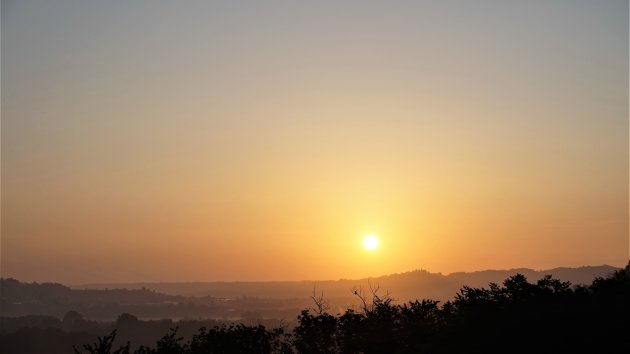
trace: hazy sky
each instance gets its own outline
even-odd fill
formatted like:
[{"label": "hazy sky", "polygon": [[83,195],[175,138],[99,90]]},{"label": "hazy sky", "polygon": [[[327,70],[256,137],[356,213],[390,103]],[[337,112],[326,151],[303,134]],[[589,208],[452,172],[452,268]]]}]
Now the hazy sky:
[{"label": "hazy sky", "polygon": [[[333,279],[382,275],[421,268],[448,273],[489,268],[574,266],[608,264],[621,266],[628,262],[628,1],[183,1],[2,1],[2,276],[28,281],[95,282],[128,281]],[[360,242],[368,232],[380,236],[380,248],[369,253]]]}]

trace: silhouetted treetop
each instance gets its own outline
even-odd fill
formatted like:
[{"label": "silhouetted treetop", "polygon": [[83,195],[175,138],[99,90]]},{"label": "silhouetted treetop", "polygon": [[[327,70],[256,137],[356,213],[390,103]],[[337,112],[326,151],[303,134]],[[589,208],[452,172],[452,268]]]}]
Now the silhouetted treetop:
[{"label": "silhouetted treetop", "polygon": [[[595,279],[591,285],[572,287],[570,283],[546,276],[531,284],[523,274],[512,275],[500,284],[490,283],[488,288],[462,287],[453,300],[440,305],[438,301],[418,300],[396,305],[389,295],[381,296],[374,290],[370,299],[360,292],[354,291],[363,304],[359,310],[348,309],[342,314],[332,315],[325,311],[321,297],[313,296],[313,300],[321,303],[313,310],[303,310],[298,317],[298,324],[291,332],[284,328],[268,329],[261,325],[255,326],[238,325],[203,328],[188,342],[183,341],[175,329],[158,341],[153,349],[144,347],[138,348],[134,354],[258,353],[262,354],[315,353],[504,353],[625,353],[630,344],[627,327],[630,316],[630,262],[625,269],[616,271],[608,276]],[[83,346],[91,354],[111,354],[114,332],[92,345]],[[122,354],[129,352],[129,344],[116,349],[113,353]]]}]

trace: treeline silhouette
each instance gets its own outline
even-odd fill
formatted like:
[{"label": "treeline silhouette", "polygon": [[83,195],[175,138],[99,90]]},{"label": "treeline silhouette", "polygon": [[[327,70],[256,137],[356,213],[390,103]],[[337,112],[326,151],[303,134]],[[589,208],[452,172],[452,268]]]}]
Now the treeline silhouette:
[{"label": "treeline silhouette", "polygon": [[510,277],[500,285],[492,283],[486,288],[463,287],[452,300],[441,304],[433,300],[414,301],[397,305],[388,294],[381,296],[375,288],[369,296],[358,290],[354,293],[363,301],[359,309],[348,309],[342,314],[329,314],[323,297],[312,296],[316,306],[312,309],[302,311],[298,318],[298,325],[292,329],[236,324],[202,328],[188,341],[184,341],[175,328],[158,340],[153,348],[141,346],[133,350],[130,343],[114,349],[115,331],[80,349],[75,348],[75,353],[106,354],[132,354],[271,353],[529,353],[626,353],[630,348],[630,261],[625,269],[617,271],[604,278],[597,278],[589,285],[572,287],[570,283],[547,276],[532,284],[521,273]]}]

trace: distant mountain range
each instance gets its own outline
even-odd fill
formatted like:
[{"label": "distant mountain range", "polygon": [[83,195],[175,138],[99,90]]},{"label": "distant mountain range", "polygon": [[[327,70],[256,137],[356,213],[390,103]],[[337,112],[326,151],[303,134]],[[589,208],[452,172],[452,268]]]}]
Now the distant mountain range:
[{"label": "distant mountain range", "polygon": [[466,273],[462,272],[445,275],[421,270],[372,278],[353,280],[318,281],[247,282],[140,283],[92,284],[70,287],[55,283],[24,283],[14,279],[0,279],[0,318],[33,315],[44,315],[62,318],[69,311],[77,311],[89,319],[107,321],[115,320],[121,313],[130,313],[143,319],[180,318],[203,318],[229,320],[240,320],[248,318],[283,319],[295,319],[300,310],[313,306],[312,296],[315,289],[317,296],[323,295],[329,306],[330,312],[334,313],[358,306],[359,300],[354,291],[364,294],[369,301],[374,290],[379,296],[388,295],[396,301],[406,301],[419,299],[450,300],[465,285],[476,287],[487,287],[490,282],[500,283],[510,276],[519,273],[524,275],[532,282],[547,275],[576,284],[589,284],[597,277],[603,277],[619,269],[605,265],[574,268],[559,268],[537,271],[530,269],[490,270]]},{"label": "distant mountain range", "polygon": [[459,272],[446,275],[420,270],[377,277],[354,280],[302,281],[248,282],[192,282],[170,283],[132,283],[88,284],[72,287],[76,289],[115,289],[119,288],[134,289],[149,289],[165,294],[183,296],[211,296],[217,298],[239,298],[244,297],[259,298],[290,299],[307,298],[313,294],[313,290],[329,299],[337,299],[354,298],[353,291],[361,289],[370,296],[372,289],[378,288],[378,293],[382,295],[388,293],[396,300],[403,301],[427,298],[445,301],[453,297],[462,286],[485,287],[491,282],[500,283],[510,276],[519,273],[524,275],[532,282],[547,275],[576,284],[589,284],[597,277],[605,276],[620,268],[606,265],[601,266],[587,266],[576,268],[557,268],[545,270],[535,270],[524,268],[505,270],[490,270],[471,272]]}]

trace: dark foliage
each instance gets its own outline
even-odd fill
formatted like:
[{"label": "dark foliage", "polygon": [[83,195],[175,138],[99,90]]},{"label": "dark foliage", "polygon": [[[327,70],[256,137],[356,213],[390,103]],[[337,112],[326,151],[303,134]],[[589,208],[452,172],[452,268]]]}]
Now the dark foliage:
[{"label": "dark foliage", "polygon": [[[130,352],[129,348],[130,344],[128,343],[124,346],[122,346],[112,352],[113,343],[116,336],[116,331],[114,331],[110,334],[102,337],[98,337],[97,343],[93,344],[88,344],[83,346],[86,351],[93,354],[129,354]],[[77,354],[82,354],[75,346],[73,351]]]},{"label": "dark foliage", "polygon": [[[271,353],[507,353],[625,353],[629,350],[628,321],[630,314],[630,262],[625,269],[617,271],[606,278],[598,278],[589,286],[572,287],[570,283],[547,276],[534,283],[528,282],[525,276],[518,274],[507,279],[500,285],[491,283],[488,288],[463,287],[453,300],[440,305],[437,301],[425,300],[395,305],[389,296],[380,296],[374,290],[370,302],[359,292],[354,292],[364,303],[360,310],[347,309],[343,314],[332,315],[326,312],[319,297],[316,311],[303,310],[298,318],[298,326],[291,331],[244,325],[219,326],[209,329],[203,328],[188,342],[184,342],[175,329],[158,341],[155,348],[139,347],[134,354]],[[129,344],[112,350],[115,332],[83,347],[89,354],[129,354]]]}]

